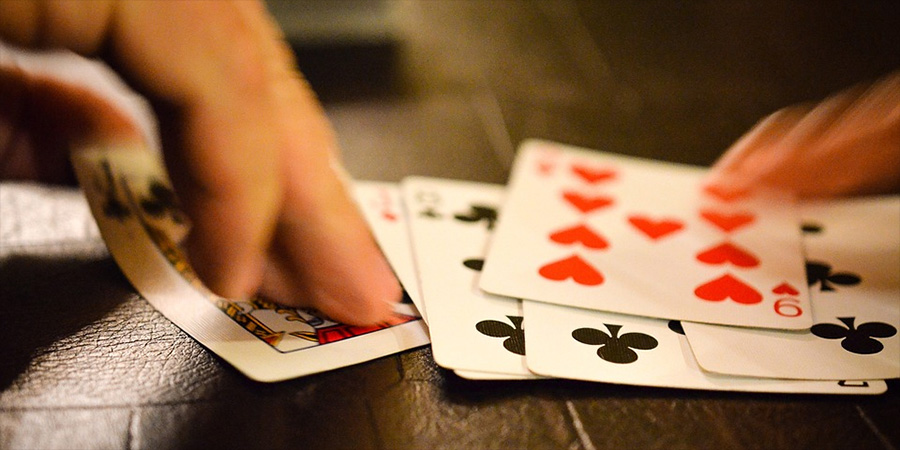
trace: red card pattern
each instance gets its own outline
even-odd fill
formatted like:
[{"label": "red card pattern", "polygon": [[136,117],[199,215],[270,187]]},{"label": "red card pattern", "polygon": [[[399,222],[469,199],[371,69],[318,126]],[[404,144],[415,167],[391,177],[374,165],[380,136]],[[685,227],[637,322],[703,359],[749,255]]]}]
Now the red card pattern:
[{"label": "red card pattern", "polygon": [[791,285],[785,282],[772,289],[773,294],[790,295],[795,296],[799,294],[799,291]]},{"label": "red card pattern", "polygon": [[754,222],[755,216],[750,213],[726,213],[710,210],[704,210],[700,212],[701,217],[718,228],[727,233],[737,230]]},{"label": "red card pattern", "polygon": [[563,194],[563,198],[571,205],[583,213],[589,213],[612,205],[614,201],[611,197],[603,195],[588,196],[572,191],[565,191]]},{"label": "red card pattern", "polygon": [[743,304],[753,304],[760,303],[763,298],[761,294],[751,286],[731,275],[727,273],[725,275],[705,283],[696,288],[694,292],[696,296],[702,299],[710,301],[722,301],[729,298],[738,303]]},{"label": "red card pattern", "polygon": [[738,267],[747,268],[755,267],[759,265],[759,260],[755,255],[744,249],[728,242],[725,242],[701,252],[696,255],[697,260],[708,264],[715,265],[729,263]]},{"label": "red card pattern", "polygon": [[578,243],[590,249],[605,249],[609,246],[608,241],[585,225],[579,225],[567,228],[551,233],[549,238],[556,243],[567,245]]},{"label": "red card pattern", "polygon": [[636,228],[652,240],[657,240],[670,235],[684,228],[684,224],[680,221],[672,219],[667,219],[655,220],[645,216],[634,215],[629,217],[628,221]]},{"label": "red card pattern", "polygon": [[604,279],[602,274],[578,256],[573,255],[567,258],[546,264],[539,269],[539,274],[547,279],[555,281],[563,281],[571,278],[576,283],[587,286],[595,286],[603,283]]},{"label": "red card pattern", "polygon": [[747,197],[749,193],[749,190],[745,190],[733,189],[729,190],[717,185],[708,185],[703,187],[704,192],[724,202],[732,202],[739,199]]},{"label": "red card pattern", "polygon": [[[587,286],[595,286],[603,283],[604,279],[602,273],[576,254],[566,258],[545,264],[538,271],[541,277],[554,281],[564,281],[570,279],[579,284]],[[549,239],[556,243],[566,245],[579,244],[592,251],[603,250],[609,248],[609,242],[601,235],[583,224],[579,224],[548,233]],[[563,190],[562,197],[566,203],[584,214],[590,213],[610,206],[614,204],[614,199],[606,195],[587,195],[571,190]],[[570,166],[571,172],[582,182],[590,185],[615,179],[617,175],[615,170],[608,168],[598,168],[579,163],[575,163]]]},{"label": "red card pattern", "polygon": [[573,173],[589,184],[595,184],[599,182],[610,180],[616,178],[616,171],[605,168],[594,168],[583,165],[574,164],[571,169]]},{"label": "red card pattern", "polygon": [[398,215],[391,209],[392,201],[390,195],[387,190],[382,188],[377,191],[378,198],[373,198],[373,206],[380,214],[382,218],[390,222],[398,221]]},{"label": "red card pattern", "polygon": [[537,171],[539,175],[544,177],[552,175],[558,163],[560,156],[560,149],[551,145],[546,145],[543,149],[537,159],[536,164]]}]

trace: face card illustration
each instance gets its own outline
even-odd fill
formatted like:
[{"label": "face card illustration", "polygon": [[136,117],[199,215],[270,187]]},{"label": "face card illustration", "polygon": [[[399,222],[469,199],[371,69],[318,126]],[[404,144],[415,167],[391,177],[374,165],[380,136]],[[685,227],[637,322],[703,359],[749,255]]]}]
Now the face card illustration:
[{"label": "face card illustration", "polygon": [[[788,333],[759,330],[747,330],[688,323],[683,324],[690,343],[701,366],[711,372],[766,377],[813,379],[864,379],[900,377],[900,337],[897,332],[900,325],[900,196],[844,200],[802,205],[804,240],[807,257],[807,281],[811,292],[814,323],[810,330]],[[783,308],[792,309],[791,292],[782,290]]]},{"label": "face card illustration", "polygon": [[259,298],[235,300],[219,297],[207,290],[195,276],[178,244],[190,227],[178,208],[158,155],[141,150],[118,149],[74,151],[72,158],[77,176],[109,250],[124,274],[143,297],[165,316],[199,342],[249,377],[259,381],[277,381],[350,365],[426,344],[427,334],[422,321],[412,316],[398,315],[388,322],[372,327],[355,327],[333,322],[316,311],[287,308]]},{"label": "face card illustration", "polygon": [[[651,317],[764,328],[801,329],[811,326],[796,211],[791,199],[774,198],[771,192],[725,193],[703,187],[701,169],[613,155],[538,141],[524,143],[513,168],[504,215],[491,242],[480,287],[495,294],[596,310]],[[771,290],[778,286],[797,291],[794,297],[803,314],[787,314],[774,306],[780,296]]]},{"label": "face card illustration", "polygon": [[[398,305],[398,312],[421,317],[427,322],[427,318],[421,298],[420,289],[410,242],[408,224],[401,197],[399,184],[371,181],[357,181],[353,184],[356,201],[374,236],[402,285],[406,295],[403,302]],[[408,304],[407,297],[413,305]]]},{"label": "face card illustration", "polygon": [[678,322],[594,311],[530,301],[523,301],[525,317],[529,322],[526,334],[528,367],[535,373],[548,376],[623,384],[693,389],[758,392],[779,392],[849,394],[878,394],[886,391],[885,381],[856,382],[780,380],[710,374],[702,371],[695,361]]},{"label": "face card illustration", "polygon": [[490,295],[478,290],[477,283],[483,263],[484,250],[491,232],[498,221],[498,207],[502,201],[504,192],[502,186],[459,181],[412,177],[403,180],[402,190],[409,217],[412,240],[426,310],[430,318],[429,327],[435,361],[443,367],[456,370],[471,377],[477,376],[476,372],[508,375],[512,378],[531,377],[524,364],[524,324],[519,300]]}]

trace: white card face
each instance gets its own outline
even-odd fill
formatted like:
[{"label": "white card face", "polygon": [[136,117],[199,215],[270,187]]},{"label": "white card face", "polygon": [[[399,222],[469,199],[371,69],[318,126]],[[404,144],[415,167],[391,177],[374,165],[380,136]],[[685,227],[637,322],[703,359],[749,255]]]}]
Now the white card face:
[{"label": "white card face", "polygon": [[694,359],[687,341],[679,331],[678,322],[607,313],[524,300],[524,313],[529,325],[526,329],[527,364],[532,371],[541,375],[583,380],[624,384],[707,390],[849,394],[878,394],[887,391],[886,383],[882,380],[855,382],[781,380],[719,375],[703,372]]},{"label": "white card face", "polygon": [[412,177],[402,182],[403,197],[409,217],[413,248],[425,305],[430,319],[429,325],[434,359],[441,367],[470,372],[489,372],[521,376],[530,375],[524,364],[524,338],[520,300],[486,294],[478,288],[477,283],[488,238],[497,221],[497,210],[503,199],[504,190],[501,186],[469,182]]},{"label": "white card face", "polygon": [[811,296],[815,325],[808,331],[792,333],[740,329],[685,323],[684,328],[698,361],[706,370],[721,373],[768,377],[808,379],[864,379],[900,377],[900,337],[896,331],[900,326],[900,197],[883,197],[809,204],[802,207]]},{"label": "white card face", "polygon": [[143,297],[165,316],[199,342],[249,377],[259,381],[277,381],[329,370],[369,360],[426,344],[428,339],[424,323],[416,317],[397,315],[389,324],[373,327],[353,327],[333,322],[313,311],[282,307],[262,299],[230,300],[211,294],[195,277],[177,244],[188,229],[176,207],[158,156],[147,152],[113,148],[111,151],[87,150],[74,153],[72,159],[78,177],[108,248],[124,274]]},{"label": "white card face", "polygon": [[399,313],[421,316],[427,323],[427,318],[421,298],[419,283],[413,258],[407,221],[402,202],[399,184],[371,181],[355,181],[354,186],[354,193],[357,203],[385,256],[405,290],[406,294],[415,306],[411,307],[403,302],[396,306]]},{"label": "white card face", "polygon": [[[481,288],[495,294],[583,308],[650,317],[765,328],[802,329],[811,326],[796,209],[790,200],[779,202],[761,192],[743,193],[735,198],[703,189],[701,169],[611,155],[539,141],[529,141],[522,146],[515,164],[501,221],[491,243],[481,280]],[[774,308],[782,290],[789,290],[801,313]]]}]

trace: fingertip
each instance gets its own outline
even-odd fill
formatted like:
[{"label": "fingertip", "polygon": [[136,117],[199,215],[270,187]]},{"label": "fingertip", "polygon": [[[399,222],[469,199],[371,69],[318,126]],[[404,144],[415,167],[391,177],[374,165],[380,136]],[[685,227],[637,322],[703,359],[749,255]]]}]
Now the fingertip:
[{"label": "fingertip", "polygon": [[702,179],[701,183],[702,189],[720,189],[729,188],[734,182],[734,166],[725,164],[721,160],[713,164]]},{"label": "fingertip", "polygon": [[756,179],[728,169],[714,167],[701,181],[701,189],[721,199],[735,199],[744,196],[745,193],[753,189]]},{"label": "fingertip", "polygon": [[386,261],[368,265],[373,269],[358,278],[350,281],[346,287],[333,293],[322,295],[318,301],[320,309],[331,317],[340,322],[354,325],[365,326],[374,325],[388,320],[394,313],[395,306],[402,298],[402,288],[394,275],[387,266]]},{"label": "fingertip", "polygon": [[340,323],[356,326],[373,326],[387,322],[394,314],[394,302],[377,301],[372,303],[367,306],[363,306],[365,302],[360,302],[351,308],[342,308],[330,310],[322,310],[327,316]]}]

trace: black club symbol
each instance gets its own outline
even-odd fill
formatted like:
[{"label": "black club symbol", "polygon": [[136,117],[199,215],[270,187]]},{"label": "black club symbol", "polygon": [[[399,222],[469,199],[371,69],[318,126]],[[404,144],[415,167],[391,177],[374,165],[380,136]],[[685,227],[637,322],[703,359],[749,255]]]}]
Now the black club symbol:
[{"label": "black club symbol", "polygon": [[472,270],[480,272],[482,269],[485,261],[481,258],[471,258],[463,261],[463,265],[468,268]]},{"label": "black club symbol", "polygon": [[143,210],[152,217],[161,218],[169,215],[175,223],[184,223],[185,219],[179,207],[174,191],[160,181],[152,179],[149,186],[150,196],[143,199],[140,203]]},{"label": "black club symbol", "polygon": [[496,208],[490,206],[478,205],[470,205],[470,209],[467,212],[454,215],[455,219],[466,222],[477,223],[483,220],[486,224],[487,230],[492,230],[497,220],[497,216],[498,216]]},{"label": "black club symbol", "polygon": [[634,362],[638,359],[638,354],[632,349],[649,350],[658,347],[658,341],[651,336],[643,333],[626,333],[620,336],[618,334],[622,326],[616,325],[604,324],[609,331],[608,333],[592,328],[580,328],[573,331],[572,336],[576,341],[590,345],[601,345],[597,352],[600,358],[606,361],[619,364],[626,364]]},{"label": "black club symbol", "polygon": [[855,328],[854,323],[856,317],[839,317],[838,320],[842,322],[844,326],[831,323],[820,323],[811,327],[812,334],[825,339],[842,339],[841,344],[842,348],[852,353],[859,354],[874,354],[879,352],[884,348],[884,344],[873,338],[887,338],[895,335],[897,331],[895,327],[889,324],[881,322],[872,322],[864,323]]},{"label": "black club symbol", "polygon": [[669,320],[667,324],[668,328],[672,331],[683,336],[685,335],[685,334],[681,321],[675,320]]},{"label": "black club symbol", "polygon": [[484,320],[477,323],[476,330],[485,335],[498,338],[503,337],[507,338],[503,342],[504,348],[513,353],[521,355],[525,355],[525,339],[523,325],[523,316],[505,316],[509,319],[513,326],[503,322],[494,320]]},{"label": "black club symbol", "polygon": [[842,272],[832,273],[833,269],[830,264],[813,261],[806,262],[806,269],[808,285],[812,286],[818,282],[821,283],[820,291],[826,292],[835,291],[835,287],[832,284],[847,286],[852,286],[860,283],[862,279],[858,276],[848,272]]}]

